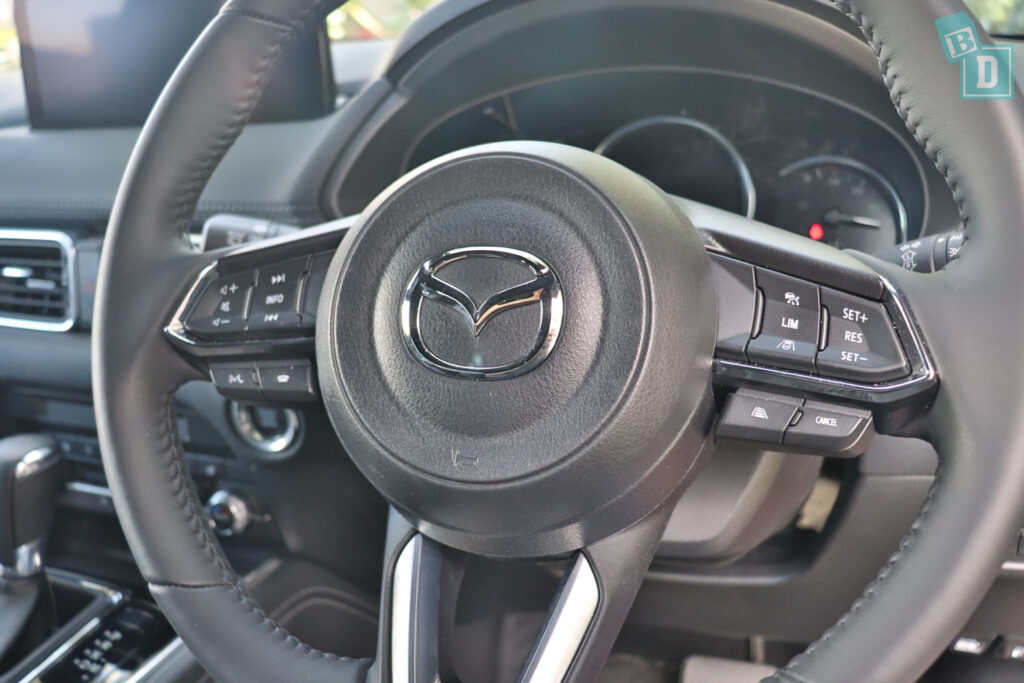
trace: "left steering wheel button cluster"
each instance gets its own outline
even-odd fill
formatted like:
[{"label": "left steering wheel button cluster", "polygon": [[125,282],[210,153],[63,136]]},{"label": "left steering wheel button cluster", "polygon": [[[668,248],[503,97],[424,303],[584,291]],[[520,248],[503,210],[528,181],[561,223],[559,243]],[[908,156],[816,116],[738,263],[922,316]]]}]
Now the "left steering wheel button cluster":
[{"label": "left steering wheel button cluster", "polygon": [[206,340],[217,341],[247,337],[264,338],[309,336],[315,326],[316,310],[320,292],[333,252],[321,252],[311,256],[307,255],[242,271],[210,280],[196,300],[183,321],[185,329],[191,334]]}]

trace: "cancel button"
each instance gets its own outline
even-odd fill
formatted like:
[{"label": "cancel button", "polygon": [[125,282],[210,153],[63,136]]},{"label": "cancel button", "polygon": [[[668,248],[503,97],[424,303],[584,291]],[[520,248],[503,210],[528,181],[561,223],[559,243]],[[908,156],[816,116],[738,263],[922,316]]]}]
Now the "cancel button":
[{"label": "cancel button", "polygon": [[783,440],[784,444],[834,456],[847,457],[857,456],[864,452],[873,433],[873,419],[870,412],[862,410],[808,401],[802,407],[785,433]]}]

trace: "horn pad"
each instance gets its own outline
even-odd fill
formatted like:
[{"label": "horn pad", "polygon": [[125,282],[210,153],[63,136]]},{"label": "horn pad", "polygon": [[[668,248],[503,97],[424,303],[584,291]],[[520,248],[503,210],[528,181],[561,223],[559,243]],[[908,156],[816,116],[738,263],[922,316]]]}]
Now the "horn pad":
[{"label": "horn pad", "polygon": [[715,295],[704,248],[691,223],[660,190],[622,166],[590,152],[551,143],[513,142],[474,147],[443,157],[406,175],[380,195],[344,239],[332,263],[321,298],[317,336],[318,372],[327,410],[345,450],[379,491],[423,532],[448,545],[491,556],[534,557],[562,554],[624,528],[648,514],[687,478],[707,437],[711,412],[710,371],[717,324]]}]

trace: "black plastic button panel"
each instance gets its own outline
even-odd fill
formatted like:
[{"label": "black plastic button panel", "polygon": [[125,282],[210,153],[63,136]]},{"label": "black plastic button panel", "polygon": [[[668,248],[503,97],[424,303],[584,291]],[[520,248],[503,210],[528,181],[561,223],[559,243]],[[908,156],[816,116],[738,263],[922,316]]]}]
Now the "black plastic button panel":
[{"label": "black plastic button panel", "polygon": [[757,334],[748,344],[747,351],[748,357],[764,364],[790,369],[813,372],[818,346],[820,322],[820,306],[817,286],[788,276],[756,268],[756,281],[764,302],[761,324]]},{"label": "black plastic button panel", "polygon": [[186,328],[191,332],[205,336],[217,336],[244,331],[246,322],[246,310],[254,282],[254,272],[249,271],[230,276],[217,278],[208,284],[201,297],[191,311],[186,322]]},{"label": "black plastic button panel", "polygon": [[206,339],[215,340],[247,337],[302,336],[315,327],[316,311],[320,293],[333,252],[323,252],[309,256],[303,256],[230,275],[215,278],[208,283],[183,320],[185,329],[190,333]]},{"label": "black plastic button panel", "polygon": [[884,304],[711,253],[712,268],[719,294],[719,331],[716,352],[716,358],[866,384],[883,383],[908,376],[912,369]]},{"label": "black plastic button panel", "polygon": [[308,360],[266,360],[253,363],[215,363],[210,365],[210,376],[215,386],[222,395],[244,401],[270,401],[297,402],[312,401],[318,398],[312,365]]},{"label": "black plastic button panel", "polygon": [[844,406],[808,401],[793,397],[741,389],[727,397],[716,431],[717,437],[774,446],[805,452],[819,453],[836,457],[853,457],[862,455],[875,432],[872,414],[868,411]]},{"label": "black plastic button panel", "polygon": [[746,360],[745,352],[752,328],[758,317],[758,299],[753,266],[733,259],[710,254],[712,270],[721,301],[728,302],[729,306],[721,306],[719,311],[716,353],[719,357],[742,361]]},{"label": "black plastic button panel", "polygon": [[306,272],[309,261],[308,255],[258,269],[257,280],[248,321],[248,329],[254,331],[296,328],[300,325],[299,302],[300,284]]}]

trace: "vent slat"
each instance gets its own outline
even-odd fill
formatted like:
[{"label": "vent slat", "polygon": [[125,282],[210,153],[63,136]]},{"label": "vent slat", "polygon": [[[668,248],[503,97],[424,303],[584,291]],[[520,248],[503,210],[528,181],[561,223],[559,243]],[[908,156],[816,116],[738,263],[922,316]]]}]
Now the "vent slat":
[{"label": "vent slat", "polygon": [[[60,323],[67,318],[69,307],[68,273],[65,250],[57,240],[51,244],[39,239],[26,239],[23,244],[15,237],[0,240],[0,318],[18,319],[34,323],[47,322]],[[6,267],[11,267],[7,272],[32,271],[28,277],[4,277],[3,272]]]}]

